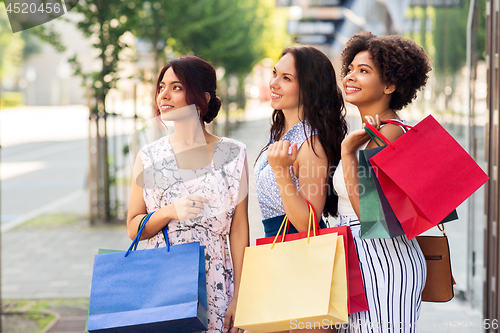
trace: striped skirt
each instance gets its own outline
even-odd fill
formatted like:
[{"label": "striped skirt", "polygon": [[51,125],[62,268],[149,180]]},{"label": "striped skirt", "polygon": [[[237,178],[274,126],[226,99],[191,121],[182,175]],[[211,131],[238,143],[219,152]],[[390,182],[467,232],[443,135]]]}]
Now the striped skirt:
[{"label": "striped skirt", "polygon": [[350,225],[359,260],[369,307],[369,311],[360,312],[349,315],[349,323],[344,324],[337,332],[374,333],[414,333],[418,331],[417,322],[419,318],[421,305],[421,294],[425,285],[426,273],[426,261],[416,239],[409,240],[404,236],[388,239],[360,239],[360,225],[356,216],[341,216],[339,225]]}]

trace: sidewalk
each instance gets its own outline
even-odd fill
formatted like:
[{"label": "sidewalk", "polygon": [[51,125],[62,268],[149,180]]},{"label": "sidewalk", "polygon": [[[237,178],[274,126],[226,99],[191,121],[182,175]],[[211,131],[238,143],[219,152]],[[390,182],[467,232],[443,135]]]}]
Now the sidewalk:
[{"label": "sidewalk", "polygon": [[[4,233],[2,239],[2,299],[89,298],[93,259],[99,248],[127,249],[131,242],[127,235],[125,226],[103,227],[89,228],[84,220],[71,227],[31,230],[27,225]],[[249,213],[251,245],[255,245],[255,239],[264,236],[260,214],[255,193],[253,174],[253,165],[266,140],[269,127],[269,117],[272,110],[264,105],[251,106],[247,112],[248,118],[231,136],[247,145],[248,164],[250,171]],[[481,315],[459,300],[455,299],[447,303],[423,303],[419,325],[419,333],[433,332],[482,332],[480,325],[482,321]],[[69,333],[84,332],[85,316],[80,313],[67,315],[63,313],[58,323],[45,333]],[[76,209],[87,206],[87,195],[82,191],[82,195],[66,206],[66,210]]]}]

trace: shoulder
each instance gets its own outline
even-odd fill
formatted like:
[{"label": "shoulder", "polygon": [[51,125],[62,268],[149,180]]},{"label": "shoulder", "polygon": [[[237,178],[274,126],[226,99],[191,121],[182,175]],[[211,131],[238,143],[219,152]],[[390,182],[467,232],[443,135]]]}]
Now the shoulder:
[{"label": "shoulder", "polygon": [[326,155],[319,139],[317,131],[312,129],[311,125],[305,120],[304,120],[300,130],[301,130],[304,136],[303,142],[299,148],[299,154],[302,150],[302,155],[306,155],[309,156],[313,155],[319,157],[326,157]]},{"label": "shoulder", "polygon": [[214,157],[217,161],[216,165],[226,165],[234,162],[239,163],[239,161],[244,161],[246,157],[246,146],[242,143],[236,140],[224,137],[223,136],[217,145],[216,150]]},{"label": "shoulder", "polygon": [[311,135],[305,140],[298,153],[299,160],[301,157],[308,160],[313,159],[326,159],[327,157],[319,138],[318,135]]},{"label": "shoulder", "polygon": [[311,127],[304,119],[296,124],[285,133],[281,139],[282,141],[286,140],[292,143],[298,142],[300,146],[308,137],[310,137],[312,132]]},{"label": "shoulder", "polygon": [[141,148],[137,155],[137,159],[141,160],[142,163],[149,164],[153,163],[159,156],[164,156],[164,152],[166,152],[168,143],[167,137],[163,137],[159,139],[145,145]]},{"label": "shoulder", "polygon": [[308,138],[317,134],[317,131],[313,131],[313,130],[310,124],[305,120],[302,122],[303,124],[302,128],[301,126],[301,131],[303,127],[303,129],[305,137]]},{"label": "shoulder", "polygon": [[222,142],[234,148],[238,148],[240,150],[246,151],[246,145],[243,143],[237,140],[230,138],[225,137],[221,138],[221,140]]},{"label": "shoulder", "polygon": [[158,148],[163,146],[168,145],[168,136],[167,138],[166,136],[159,139],[145,145],[141,148],[141,152],[146,153],[154,150]]},{"label": "shoulder", "polygon": [[401,126],[393,124],[384,124],[379,130],[381,134],[383,134],[386,138],[390,140],[391,142],[395,140],[405,133],[405,132]]}]

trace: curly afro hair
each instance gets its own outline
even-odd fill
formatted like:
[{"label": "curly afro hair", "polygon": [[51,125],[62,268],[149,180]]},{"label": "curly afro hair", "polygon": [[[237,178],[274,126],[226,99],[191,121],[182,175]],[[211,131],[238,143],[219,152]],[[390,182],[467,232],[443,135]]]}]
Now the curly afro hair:
[{"label": "curly afro hair", "polygon": [[423,48],[412,40],[398,35],[377,36],[368,31],[353,35],[347,42],[341,55],[341,60],[342,64],[341,73],[342,77],[346,77],[348,68],[357,54],[363,51],[368,51],[372,57],[373,61],[379,72],[383,83],[390,85],[394,85],[397,89],[393,92],[390,104],[390,108],[396,111],[400,110],[412,102],[416,97],[419,90],[425,86],[431,66],[427,54]]}]

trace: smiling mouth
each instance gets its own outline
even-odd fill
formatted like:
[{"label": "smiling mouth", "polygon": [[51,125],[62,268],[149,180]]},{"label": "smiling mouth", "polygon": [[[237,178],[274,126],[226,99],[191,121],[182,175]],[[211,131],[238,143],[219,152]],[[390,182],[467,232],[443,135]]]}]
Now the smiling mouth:
[{"label": "smiling mouth", "polygon": [[284,96],[282,95],[280,95],[276,93],[272,92],[271,93],[271,98],[280,98]]},{"label": "smiling mouth", "polygon": [[346,87],[345,92],[346,90],[346,93],[361,91],[361,89],[360,88],[350,87]]},{"label": "smiling mouth", "polygon": [[167,105],[161,105],[160,108],[161,111],[166,111],[174,108],[173,106]]}]

